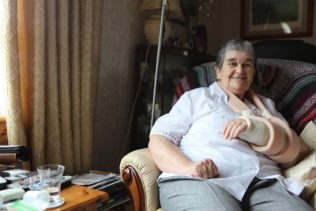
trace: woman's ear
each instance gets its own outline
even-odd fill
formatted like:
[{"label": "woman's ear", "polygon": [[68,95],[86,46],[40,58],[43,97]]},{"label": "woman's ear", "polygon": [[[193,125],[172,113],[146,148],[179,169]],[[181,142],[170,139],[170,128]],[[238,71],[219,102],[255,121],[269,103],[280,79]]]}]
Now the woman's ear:
[{"label": "woman's ear", "polygon": [[215,66],[216,77],[218,81],[219,79],[220,81],[220,75],[219,71],[220,71],[218,67],[219,66]]}]

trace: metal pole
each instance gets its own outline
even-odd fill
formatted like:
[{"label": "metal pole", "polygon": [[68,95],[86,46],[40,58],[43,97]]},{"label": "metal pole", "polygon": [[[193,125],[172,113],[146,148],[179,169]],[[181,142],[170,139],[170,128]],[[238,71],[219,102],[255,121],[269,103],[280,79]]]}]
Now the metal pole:
[{"label": "metal pole", "polygon": [[167,5],[167,0],[162,0],[161,16],[160,23],[159,36],[157,49],[157,53],[155,71],[154,81],[153,94],[151,116],[151,121],[150,128],[152,128],[154,120],[155,112],[155,105],[157,88],[157,84],[159,67],[161,50],[162,42],[164,18],[166,5]]}]

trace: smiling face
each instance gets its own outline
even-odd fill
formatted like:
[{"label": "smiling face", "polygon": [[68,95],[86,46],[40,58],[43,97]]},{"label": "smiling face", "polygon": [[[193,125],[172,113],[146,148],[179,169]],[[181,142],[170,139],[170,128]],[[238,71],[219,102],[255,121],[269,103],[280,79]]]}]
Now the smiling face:
[{"label": "smiling face", "polygon": [[216,67],[216,72],[218,80],[219,78],[219,83],[222,87],[231,92],[241,99],[243,99],[246,91],[248,90],[252,83],[255,71],[254,59],[252,55],[245,51],[230,50],[225,53],[225,58],[223,63],[221,67]]}]

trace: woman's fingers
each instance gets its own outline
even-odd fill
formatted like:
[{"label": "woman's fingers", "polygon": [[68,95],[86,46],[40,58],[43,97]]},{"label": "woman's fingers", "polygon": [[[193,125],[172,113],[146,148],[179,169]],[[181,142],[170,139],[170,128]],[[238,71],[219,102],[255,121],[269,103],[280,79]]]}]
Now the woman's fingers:
[{"label": "woman's fingers", "polygon": [[219,176],[219,172],[217,167],[215,164],[213,165],[212,166],[213,177],[218,177]]},{"label": "woman's fingers", "polygon": [[227,122],[223,130],[223,134],[225,139],[227,139],[238,138],[241,132],[245,131],[247,128],[247,124],[244,120],[240,119],[235,119],[237,120],[234,120]]},{"label": "woman's fingers", "polygon": [[195,164],[195,169],[193,174],[192,175],[192,176],[207,179],[211,178],[216,177],[219,175],[217,166],[215,164],[211,159],[205,159],[196,163]]}]

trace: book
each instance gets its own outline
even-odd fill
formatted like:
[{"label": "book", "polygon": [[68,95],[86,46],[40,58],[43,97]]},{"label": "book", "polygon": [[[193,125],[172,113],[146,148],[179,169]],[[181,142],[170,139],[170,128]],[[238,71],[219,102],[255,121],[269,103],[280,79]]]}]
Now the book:
[{"label": "book", "polygon": [[18,157],[17,159],[17,154],[15,153],[0,153],[0,163],[3,164],[7,163],[11,163],[19,161]]},{"label": "book", "polygon": [[79,178],[79,182],[84,183],[87,187],[95,189],[102,191],[107,192],[109,197],[109,200],[103,203],[97,210],[102,210],[102,211],[106,210],[111,211],[121,210],[125,210],[126,203],[130,203],[131,199],[128,191],[123,181],[120,176],[120,175],[113,173],[102,172],[96,171],[91,171],[83,175],[80,175],[75,178],[75,183],[77,183],[76,179]]},{"label": "book", "polygon": [[117,208],[121,205],[123,205],[131,200],[130,198],[123,198],[119,200],[111,199],[105,204],[101,207],[103,211],[104,210],[109,210]]},{"label": "book", "polygon": [[100,189],[100,188],[111,184],[121,179],[118,177],[113,177],[113,178],[106,180],[100,181],[102,182],[95,183],[87,187],[90,187],[88,188]]},{"label": "book", "polygon": [[101,183],[99,182],[112,181],[114,177],[115,178],[116,175],[112,173],[105,174],[101,174],[93,173],[89,172],[91,173],[85,173],[81,175],[74,176],[72,180],[72,183],[78,185],[90,186],[94,184]]},{"label": "book", "polygon": [[28,161],[31,154],[31,149],[21,145],[0,145],[0,154],[13,153],[15,154],[17,160],[26,161]]}]

